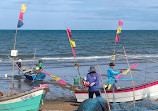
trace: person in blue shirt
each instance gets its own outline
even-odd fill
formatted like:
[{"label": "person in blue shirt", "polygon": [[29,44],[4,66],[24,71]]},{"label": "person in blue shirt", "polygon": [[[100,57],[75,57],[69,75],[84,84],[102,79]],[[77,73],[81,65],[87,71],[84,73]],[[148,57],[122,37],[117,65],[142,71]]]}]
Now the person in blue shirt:
[{"label": "person in blue shirt", "polygon": [[122,73],[122,70],[118,71],[119,72],[114,72],[113,69],[115,65],[112,61],[109,65],[110,65],[110,67],[107,72],[108,73],[108,77],[109,81],[108,84],[111,84],[113,89],[116,89],[115,82],[116,82],[115,79],[114,75],[118,75],[118,74]]},{"label": "person in blue shirt", "polygon": [[90,70],[88,71],[89,73],[87,75],[87,80],[86,80],[88,84],[89,98],[93,98],[94,92],[97,98],[98,95],[99,96],[100,96],[99,85],[99,75],[100,74],[96,73],[96,70],[94,66],[90,66]]}]

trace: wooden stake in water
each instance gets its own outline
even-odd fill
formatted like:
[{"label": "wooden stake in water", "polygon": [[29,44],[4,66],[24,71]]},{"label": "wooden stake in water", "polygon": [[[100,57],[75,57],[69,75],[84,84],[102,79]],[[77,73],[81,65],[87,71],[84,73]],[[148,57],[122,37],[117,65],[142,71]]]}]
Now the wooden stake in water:
[{"label": "wooden stake in water", "polygon": [[105,95],[105,97],[107,100],[107,102],[108,110],[111,111],[111,110],[108,97],[105,89],[104,84],[102,80],[102,77],[100,71],[98,63],[97,65],[98,69],[101,80],[104,91]]}]

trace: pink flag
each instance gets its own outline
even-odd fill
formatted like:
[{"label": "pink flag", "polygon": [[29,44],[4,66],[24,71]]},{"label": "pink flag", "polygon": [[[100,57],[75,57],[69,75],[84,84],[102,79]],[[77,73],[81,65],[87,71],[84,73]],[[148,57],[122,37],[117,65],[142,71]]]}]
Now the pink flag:
[{"label": "pink flag", "polygon": [[67,29],[68,37],[71,38],[72,37],[71,34],[71,30],[69,29]]},{"label": "pink flag", "polygon": [[116,37],[115,41],[118,42],[119,42],[119,36],[117,34]]},{"label": "pink flag", "polygon": [[116,78],[115,76],[115,79],[120,79],[122,75],[123,74],[119,74]]},{"label": "pink flag", "polygon": [[66,86],[66,84],[67,83],[62,80],[58,80],[61,84],[65,84]]},{"label": "pink flag", "polygon": [[123,23],[123,22],[119,20],[118,26],[119,24],[119,26],[124,24]]},{"label": "pink flag", "polygon": [[76,55],[74,49],[72,47],[72,51],[73,53],[75,59],[76,57]]},{"label": "pink flag", "polygon": [[135,69],[135,67],[139,64],[137,63],[135,64],[130,68]]},{"label": "pink flag", "polygon": [[23,20],[23,12],[20,12],[19,19]]}]

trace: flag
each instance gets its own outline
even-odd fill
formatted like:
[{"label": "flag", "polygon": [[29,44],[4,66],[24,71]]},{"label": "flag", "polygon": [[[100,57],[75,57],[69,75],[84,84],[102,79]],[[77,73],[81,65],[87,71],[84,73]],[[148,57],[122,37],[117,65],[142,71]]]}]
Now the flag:
[{"label": "flag", "polygon": [[71,30],[69,29],[67,29],[67,33],[69,38],[71,38],[72,37],[71,32]]},{"label": "flag", "polygon": [[26,8],[25,4],[22,3],[21,10],[21,12],[25,12],[27,7]]},{"label": "flag", "polygon": [[122,74],[126,75],[130,70],[132,68],[130,68],[128,69],[122,73]]},{"label": "flag", "polygon": [[112,84],[109,84],[108,86],[108,90],[111,88]]},{"label": "flag", "polygon": [[120,79],[122,75],[123,74],[119,74],[116,78],[115,76],[115,79]]},{"label": "flag", "polygon": [[139,64],[137,63],[135,64],[130,68],[135,69],[135,67]]},{"label": "flag", "polygon": [[70,41],[71,47],[76,47],[75,41],[71,40]]},{"label": "flag", "polygon": [[21,21],[19,18],[17,27],[20,28],[23,24],[22,19]]},{"label": "flag", "polygon": [[75,59],[76,57],[76,55],[74,49],[72,47],[72,51],[73,53]]},{"label": "flag", "polygon": [[119,26],[117,29],[117,34],[121,33],[121,28]]},{"label": "flag", "polygon": [[118,26],[119,24],[119,26],[124,24],[123,23],[123,22],[119,20]]},{"label": "flag", "polygon": [[19,19],[22,20],[23,20],[23,12],[20,12]]},{"label": "flag", "polygon": [[119,36],[117,34],[116,37],[115,41],[118,42],[119,42]]}]

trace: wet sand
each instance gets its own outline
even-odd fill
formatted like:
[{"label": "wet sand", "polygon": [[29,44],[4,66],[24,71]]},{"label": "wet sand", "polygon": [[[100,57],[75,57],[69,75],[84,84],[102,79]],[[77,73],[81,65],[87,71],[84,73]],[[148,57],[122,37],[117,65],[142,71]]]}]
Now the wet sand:
[{"label": "wet sand", "polygon": [[41,105],[40,110],[43,111],[72,111],[77,110],[78,107],[80,103],[77,103],[75,98],[68,99],[64,99],[60,98],[61,99],[51,100],[46,100],[44,101],[44,105]]}]

